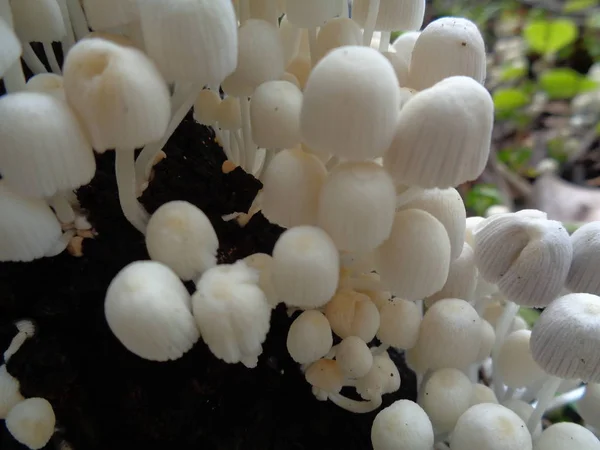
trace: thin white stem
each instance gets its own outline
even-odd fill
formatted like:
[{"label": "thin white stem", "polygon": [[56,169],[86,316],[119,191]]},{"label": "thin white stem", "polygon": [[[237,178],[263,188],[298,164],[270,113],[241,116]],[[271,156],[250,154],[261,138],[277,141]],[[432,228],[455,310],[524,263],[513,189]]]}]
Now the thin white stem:
[{"label": "thin white stem", "polygon": [[508,333],[519,310],[520,306],[508,300],[504,307],[502,314],[498,320],[495,331],[496,339],[492,350],[493,372],[493,377],[494,389],[496,396],[500,399],[503,394],[503,386],[499,370],[498,370],[496,362],[499,356],[500,350]]},{"label": "thin white stem", "polygon": [[243,168],[245,164],[246,160],[246,155],[244,151],[244,142],[240,130],[232,130],[231,133],[234,139],[236,151],[235,154],[237,161],[234,161],[235,164]]},{"label": "thin white stem", "polygon": [[380,5],[380,0],[370,0],[368,10],[367,17],[365,23],[363,38],[363,45],[370,46],[372,40]]},{"label": "thin white stem", "polygon": [[34,74],[46,73],[49,72],[38,56],[34,51],[30,43],[23,43],[23,59],[28,67]]},{"label": "thin white stem", "polygon": [[216,139],[218,140],[228,160],[232,161],[232,156],[231,151],[228,140],[225,136],[225,133],[222,133],[220,129],[216,126],[212,126],[211,128],[215,134]]},{"label": "thin white stem", "polygon": [[579,401],[583,397],[585,393],[585,386],[582,386],[575,389],[562,394],[552,399],[547,408],[546,407],[546,412],[554,411],[572,403]]},{"label": "thin white stem", "polygon": [[384,31],[385,32],[381,32],[379,47],[379,51],[381,52],[385,52],[389,51],[389,47],[391,36],[391,32],[387,31],[388,32]]},{"label": "thin white stem", "polygon": [[58,74],[62,74],[60,66],[57,59],[53,48],[51,42],[44,42],[42,44],[51,69],[53,73]]},{"label": "thin white stem", "polygon": [[243,148],[241,149],[244,155],[244,163],[241,167],[250,174],[254,166],[254,162],[257,148],[253,141],[252,137],[250,113],[250,99],[247,97],[243,97],[238,100],[240,100],[241,116],[242,122]]},{"label": "thin white stem", "polygon": [[552,401],[557,390],[562,382],[561,378],[553,377],[547,380],[543,387],[540,391],[538,396],[538,400],[534,410],[529,418],[527,422],[527,427],[532,434],[539,425],[539,423],[545,413],[548,406]]},{"label": "thin white stem", "polygon": [[3,77],[5,88],[8,93],[22,91],[26,88],[26,82],[21,62],[21,59],[18,59],[5,73]]},{"label": "thin white stem", "polygon": [[474,383],[478,383],[479,379],[479,363],[474,363],[469,366],[468,371],[468,376],[471,382]]},{"label": "thin white stem", "polygon": [[504,392],[503,398],[499,399],[500,403],[502,403],[506,402],[510,400],[515,396],[516,390],[517,389],[508,387],[507,388]]},{"label": "thin white stem", "polygon": [[68,9],[66,0],[58,0],[58,2],[66,31],[66,35],[62,42],[63,49],[63,53],[66,54],[69,50],[75,43],[75,38],[71,21],[70,15]]},{"label": "thin white stem", "polygon": [[49,198],[48,201],[49,205],[53,208],[58,219],[61,223],[66,224],[74,223],[76,215],[71,205],[66,198],[62,193],[56,193],[53,197]]},{"label": "thin white stem", "polygon": [[68,11],[74,33],[75,40],[77,41],[89,34],[89,30],[88,23],[79,0],[66,0],[67,4]]},{"label": "thin white stem", "polygon": [[368,413],[373,411],[380,407],[382,403],[381,395],[377,395],[372,399],[368,401],[357,401],[335,393],[330,393],[328,396],[331,401],[338,406],[348,411],[355,413]]},{"label": "thin white stem", "polygon": [[349,0],[343,0],[343,7],[341,17],[345,18],[349,18],[350,17],[349,4]]},{"label": "thin white stem", "polygon": [[309,50],[310,54],[311,64],[314,68],[317,62],[317,29],[314,27],[308,29]]},{"label": "thin white stem", "polygon": [[265,161],[266,157],[266,149],[262,148],[258,148],[256,153],[255,162],[251,173],[257,180],[260,175],[264,166]]},{"label": "thin white stem", "polygon": [[118,190],[120,204],[125,216],[132,225],[141,232],[145,234],[145,232],[149,216],[141,204],[137,201],[137,190],[135,174],[134,153],[134,149],[115,149],[115,168]]},{"label": "thin white stem", "polygon": [[370,349],[373,356],[381,355],[387,352],[387,351],[390,347],[389,345],[385,344],[381,344],[380,346],[372,347]]},{"label": "thin white stem", "polygon": [[9,0],[0,0],[0,17],[12,28],[14,28],[12,13],[12,10],[10,5]]},{"label": "thin white stem", "polygon": [[256,174],[256,178],[262,181],[263,181],[263,174],[265,173],[266,169],[272,160],[278,152],[277,150],[271,149],[266,149],[265,158],[260,172]]},{"label": "thin white stem", "polygon": [[424,302],[421,298],[421,300],[417,300],[415,303],[419,311],[420,317],[423,318],[424,314]]},{"label": "thin white stem", "polygon": [[18,332],[11,341],[8,348],[4,351],[3,357],[6,364],[12,356],[17,352],[27,339],[31,338],[35,333],[35,325],[29,320],[22,320],[15,323],[18,330]]},{"label": "thin white stem", "polygon": [[527,387],[520,396],[520,400],[521,400],[527,403],[531,403],[535,399],[542,388],[547,379],[548,378],[543,379],[538,381]]},{"label": "thin white stem", "polygon": [[174,112],[163,138],[153,143],[146,145],[138,157],[135,163],[135,172],[138,188],[148,181],[154,162],[156,158],[174,132],[183,120],[193,105],[201,88],[196,85],[186,85],[186,88],[177,88],[172,98],[172,109]]}]

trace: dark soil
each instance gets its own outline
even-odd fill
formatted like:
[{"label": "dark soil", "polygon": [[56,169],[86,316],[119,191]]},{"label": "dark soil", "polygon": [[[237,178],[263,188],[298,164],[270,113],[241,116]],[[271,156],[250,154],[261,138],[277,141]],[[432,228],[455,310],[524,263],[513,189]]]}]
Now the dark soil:
[{"label": "dark soil", "polygon": [[[84,257],[76,258],[66,253],[30,263],[0,263],[0,350],[5,349],[16,331],[14,321],[27,317],[35,321],[39,330],[7,364],[8,371],[20,381],[24,397],[44,397],[52,403],[61,429],[48,449],[64,438],[77,450],[136,449],[332,449],[370,449],[370,427],[375,414],[357,415],[342,410],[330,403],[316,401],[297,366],[286,353],[285,340],[291,320],[281,306],[273,313],[271,329],[257,368],[249,370],[240,364],[228,365],[216,359],[201,341],[178,361],[163,363],[146,361],[128,352],[111,333],[105,321],[103,309],[104,296],[109,283],[119,270],[132,261],[148,258],[143,238],[123,217],[119,207],[113,170],[114,156],[109,152],[98,157],[98,172],[92,183],[79,191],[78,196],[98,234],[97,238],[84,240]],[[220,216],[236,211],[246,211],[261,183],[238,169],[226,175],[220,171],[224,156],[209,131],[187,118],[167,145],[167,158],[156,166],[155,177],[141,200],[150,212],[170,200],[186,200],[200,207],[211,219],[220,240],[220,262],[227,263],[256,252],[270,252],[281,230],[257,214],[244,229],[233,222],[224,223]],[[386,396],[385,405],[399,398],[415,398],[415,376],[405,368],[400,355],[392,354],[400,367],[403,388],[395,394]],[[2,426],[0,437],[0,449],[22,448]]]}]

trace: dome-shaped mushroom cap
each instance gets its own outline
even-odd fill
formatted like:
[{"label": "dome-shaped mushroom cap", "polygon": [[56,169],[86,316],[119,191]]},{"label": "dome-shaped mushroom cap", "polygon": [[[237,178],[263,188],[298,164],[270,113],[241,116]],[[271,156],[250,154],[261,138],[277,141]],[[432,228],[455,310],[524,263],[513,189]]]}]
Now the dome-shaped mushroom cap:
[{"label": "dome-shaped mushroom cap", "polygon": [[327,304],[325,308],[325,313],[334,333],[343,339],[352,336],[358,336],[366,342],[370,342],[375,336],[380,325],[380,316],[379,311],[375,305],[367,295],[353,291],[339,290]]},{"label": "dome-shaped mushroom cap", "polygon": [[597,350],[600,346],[600,297],[590,294],[570,294],[560,297],[549,304],[537,320],[531,332],[530,345],[533,358],[548,374],[565,379],[581,379],[585,382],[600,383],[600,354]]},{"label": "dome-shaped mushroom cap", "polygon": [[328,153],[351,160],[363,160],[382,156],[390,144],[397,122],[400,97],[398,82],[393,66],[382,54],[372,48],[361,46],[344,46],[331,51],[314,67],[309,77],[304,90],[304,100],[301,115],[301,130],[303,142],[318,152]]},{"label": "dome-shaped mushroom cap", "polygon": [[496,284],[501,292],[512,301],[522,306],[535,307],[545,306],[561,294],[572,259],[572,245],[568,234],[561,222],[511,213],[492,216],[477,226],[474,237],[476,263],[481,275],[486,281]]},{"label": "dome-shaped mushroom cap", "polygon": [[7,415],[5,424],[8,430],[17,441],[33,450],[41,449],[47,444],[54,433],[56,420],[53,408],[48,401],[42,398],[28,398],[14,406]]},{"label": "dome-shaped mushroom cap", "polygon": [[291,23],[300,28],[313,28],[321,26],[328,20],[338,16],[342,11],[344,0],[286,0],[285,5],[286,16]]},{"label": "dome-shaped mushroom cap", "polygon": [[17,61],[18,61],[22,52],[22,47],[12,28],[7,23],[3,18],[0,18],[0,40],[3,44],[0,53],[0,77]]},{"label": "dome-shaped mushroom cap", "polygon": [[219,93],[213,90],[203,89],[198,95],[193,108],[194,119],[201,124],[210,126],[214,125],[217,120],[217,116],[221,102],[221,99]]},{"label": "dome-shaped mushroom cap", "polygon": [[257,358],[262,352],[262,344],[265,340],[270,326],[271,307],[268,303],[264,292],[258,287],[259,279],[258,271],[251,269],[242,260],[230,265],[220,265],[207,270],[196,283],[197,290],[192,297],[193,314],[203,339],[214,355],[228,363],[242,362],[248,367],[256,366]]},{"label": "dome-shaped mushroom cap", "polygon": [[289,306],[309,309],[324,306],[333,296],[337,288],[339,277],[339,254],[334,244],[329,236],[319,228],[310,226],[299,226],[287,230],[279,238],[274,247],[271,277],[273,286],[279,298]]},{"label": "dome-shaped mushroom cap", "polygon": [[66,34],[65,24],[63,20],[59,4],[56,0],[20,0],[18,1],[12,1],[10,6],[12,14],[14,30],[22,42],[45,42],[60,41]]},{"label": "dome-shaped mushroom cap", "polygon": [[359,162],[355,163],[343,163],[335,167],[329,174],[320,192],[318,207],[318,225],[330,235],[338,249],[352,252],[365,253],[373,250],[389,237],[394,220],[396,200],[396,193],[394,184],[391,178],[383,168],[374,162]]},{"label": "dome-shaped mushroom cap", "polygon": [[600,264],[600,222],[590,222],[577,229],[571,236],[571,240],[573,248],[573,258],[566,283],[566,287],[573,292],[600,295],[600,276],[598,276],[597,269]]},{"label": "dome-shaped mushroom cap", "polygon": [[[514,412],[525,422],[529,419],[534,410],[534,408],[531,404],[527,403],[522,400],[516,398],[512,398],[502,402],[502,405],[508,408]],[[536,428],[532,435],[534,441],[542,432],[542,421],[540,420],[539,424]]]},{"label": "dome-shaped mushroom cap", "polygon": [[92,148],[75,115],[64,102],[50,95],[36,92],[17,92],[0,97],[0,171],[6,184],[17,193],[31,197],[50,197],[60,191],[69,191],[88,183],[95,174],[96,165]]},{"label": "dome-shaped mushroom cap", "polygon": [[373,354],[363,339],[356,336],[348,336],[340,342],[336,348],[335,354],[336,360],[340,368],[346,377],[353,378],[359,378],[368,374],[372,367],[373,363]]},{"label": "dome-shaped mushroom cap", "polygon": [[133,353],[145,359],[157,361],[162,361],[178,359],[193,346],[199,337],[195,322],[190,310],[190,296],[180,279],[166,266],[158,262],[150,261],[137,261],[128,265],[119,272],[111,282],[106,293],[104,308],[107,321],[111,330],[126,348]]},{"label": "dome-shaped mushroom cap", "polygon": [[290,327],[287,337],[287,348],[290,355],[295,361],[301,364],[311,363],[323,357],[330,351],[333,344],[333,340],[331,328],[327,319],[323,313],[313,310],[309,310],[304,312],[297,317]]},{"label": "dome-shaped mushroom cap", "polygon": [[450,438],[450,447],[454,450],[532,450],[532,438],[523,420],[515,413],[504,406],[488,403],[471,406],[458,420]]},{"label": "dome-shaped mushroom cap", "polygon": [[485,385],[478,383],[473,383],[471,397],[470,402],[470,406],[482,403],[499,403],[497,398],[493,390],[489,387]]},{"label": "dome-shaped mushroom cap", "polygon": [[[380,31],[395,31],[400,30],[407,31],[418,30],[422,27],[425,12],[426,0],[380,0],[377,18],[374,29]],[[352,10],[352,19],[358,23],[363,28],[365,27],[369,8],[370,0],[354,0]]]},{"label": "dome-shaped mushroom cap", "polygon": [[263,83],[254,91],[250,105],[250,116],[253,140],[258,147],[273,149],[292,148],[300,144],[300,113],[302,106],[302,93],[298,87],[287,81],[274,80]]},{"label": "dome-shaped mushroom cap", "polygon": [[20,382],[10,374],[8,372],[4,363],[0,367],[0,419],[5,419],[8,413],[15,405],[24,400],[24,399],[20,392]]},{"label": "dome-shaped mushroom cap", "polygon": [[486,68],[487,64],[484,39],[474,22],[464,18],[454,17],[443,17],[432,22],[421,32],[415,44],[412,52],[408,86],[414,89],[423,90],[446,78],[454,76],[469,76],[482,85],[486,77]]},{"label": "dome-shaped mushroom cap", "polygon": [[326,24],[319,28],[316,45],[317,58],[320,60],[330,51],[336,48],[349,45],[362,45],[362,40],[363,34],[361,29],[355,21],[349,18],[343,17],[338,17],[328,21]]},{"label": "dome-shaped mushroom cap", "polygon": [[498,357],[494,363],[498,365],[498,370],[502,380],[509,388],[518,388],[532,385],[536,382],[544,379],[546,375],[540,366],[533,360],[530,349],[530,341],[531,331],[527,330],[520,330],[512,333],[506,337],[499,352]]},{"label": "dome-shaped mushroom cap", "polygon": [[49,252],[62,235],[61,225],[47,203],[42,200],[20,196],[10,191],[4,184],[0,183],[0,227],[0,261],[21,261],[26,262],[43,257]]},{"label": "dome-shaped mushroom cap", "polygon": [[415,44],[421,32],[419,31],[410,31],[401,34],[392,44],[392,49],[396,54],[399,58],[400,57],[410,64],[412,52]]},{"label": "dome-shaped mushroom cap", "polygon": [[445,79],[432,87],[417,93],[403,106],[391,145],[384,157],[384,165],[397,183],[426,188],[438,187],[443,188],[452,187],[477,178],[483,171],[488,160],[494,116],[494,106],[490,93],[481,85],[469,77],[458,76]]},{"label": "dome-shaped mushroom cap", "polygon": [[370,400],[376,397],[390,393],[396,392],[401,386],[401,379],[397,368],[387,352],[383,354],[374,356],[371,370],[363,377],[358,379],[356,383],[356,391],[364,400]]},{"label": "dome-shaped mushroom cap", "polygon": [[475,263],[475,257],[473,249],[467,243],[463,243],[462,252],[459,257],[452,261],[450,265],[447,281],[441,290],[425,299],[426,304],[428,307],[437,301],[446,298],[457,298],[471,300],[474,294],[477,284],[478,272]]},{"label": "dome-shaped mushroom cap", "polygon": [[285,72],[285,59],[283,46],[278,29],[275,25],[262,20],[250,19],[239,28],[238,35],[238,51],[237,68],[222,82],[222,89],[229,95],[240,97],[251,96],[256,88],[267,81],[279,80]]},{"label": "dome-shaped mushroom cap", "polygon": [[600,442],[596,436],[589,430],[579,424],[567,422],[560,422],[550,426],[542,432],[539,438],[535,440],[534,450],[600,450]]},{"label": "dome-shaped mushroom cap", "polygon": [[62,101],[66,101],[64,89],[63,77],[60,75],[52,73],[39,73],[28,79],[26,85],[25,90],[32,92],[36,92],[48,94]]},{"label": "dome-shaped mushroom cap", "polygon": [[432,425],[427,415],[420,406],[409,400],[399,400],[379,412],[375,418],[371,430],[371,440],[374,450],[429,450],[433,447],[434,441],[434,434]]},{"label": "dome-shaped mushroom cap", "polygon": [[399,349],[409,349],[415,346],[417,340],[421,321],[421,312],[414,302],[396,298],[389,300],[380,308],[380,325],[377,334],[377,338],[383,343]]},{"label": "dome-shaped mushroom cap", "polygon": [[136,0],[83,0],[82,4],[88,23],[93,30],[103,30],[126,25],[136,20],[139,20],[139,13]]},{"label": "dome-shaped mushroom cap", "polygon": [[200,209],[188,202],[182,201],[171,201],[158,208],[150,218],[146,233],[146,245],[151,259],[158,261],[170,267],[182,280],[186,281],[198,278],[202,272],[216,265],[216,255],[219,244],[217,236],[209,219]]},{"label": "dome-shaped mushroom cap", "polygon": [[576,402],[576,409],[578,413],[587,425],[597,428],[600,426],[600,384],[594,383],[590,383],[585,386],[585,392],[582,398]]},{"label": "dome-shaped mushroom cap", "polygon": [[99,152],[115,148],[134,149],[162,138],[171,119],[170,95],[166,84],[152,60],[141,51],[132,47],[124,47],[104,39],[93,38],[80,40],[69,51],[65,59],[63,79],[66,97],[69,104],[76,112],[89,134],[94,149]]},{"label": "dome-shaped mushroom cap", "polygon": [[181,0],[175,1],[145,0],[137,2],[146,49],[168,81],[188,81],[202,85],[219,85],[236,67],[238,56],[238,30],[235,12],[231,0]]},{"label": "dome-shaped mushroom cap", "polygon": [[375,260],[383,284],[391,290],[396,296],[409,300],[417,300],[433,294],[438,291],[444,286],[449,272],[451,247],[447,232],[442,223],[430,214],[424,211],[416,209],[408,209],[396,213],[390,236],[376,251]]}]

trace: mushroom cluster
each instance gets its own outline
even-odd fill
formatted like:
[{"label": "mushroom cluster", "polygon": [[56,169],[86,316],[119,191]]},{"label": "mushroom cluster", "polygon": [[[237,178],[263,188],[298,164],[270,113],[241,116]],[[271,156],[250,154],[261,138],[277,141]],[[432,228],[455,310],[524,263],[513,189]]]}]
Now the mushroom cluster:
[{"label": "mushroom cluster", "polygon": [[[422,28],[426,0],[86,0],[0,1],[0,71],[7,93],[0,98],[0,261],[24,261],[56,255],[90,226],[73,200],[73,191],[91,180],[96,171],[94,153],[114,151],[119,200],[125,218],[144,235],[150,260],[133,262],[120,271],[107,289],[104,307],[107,324],[126,350],[153,362],[178,359],[201,340],[219,360],[252,368],[259,364],[274,307],[285,303],[291,319],[286,342],[289,355],[298,365],[317,400],[330,402],[352,413],[369,413],[381,407],[384,395],[398,391],[402,380],[388,350],[401,352],[418,377],[418,402],[400,400],[377,413],[371,435],[374,450],[430,450],[435,446],[457,450],[539,450],[600,448],[599,439],[580,425],[556,425],[541,431],[540,418],[561,399],[554,394],[580,392],[579,408],[588,425],[599,427],[600,395],[600,284],[595,270],[600,261],[600,223],[586,225],[570,237],[561,224],[532,209],[469,219],[457,187],[482,175],[489,156],[494,116],[493,100],[485,87],[486,57],[484,41],[476,25],[463,17],[442,17]],[[259,211],[271,222],[285,228],[271,254],[255,253],[232,264],[217,264],[218,237],[208,216],[194,205],[180,200],[166,203],[150,216],[138,201],[167,140],[192,107],[196,121],[213,129],[232,167],[238,167],[260,179],[263,186],[249,210],[232,215],[241,227]],[[45,399],[21,399],[17,382],[3,371],[0,406],[12,435],[31,448],[41,448],[52,434],[55,415]],[[532,330],[518,315],[519,308],[546,308]],[[51,73],[31,47],[31,41],[42,42]],[[51,43],[60,41],[66,58],[58,62]],[[20,56],[35,75],[25,81]],[[391,31],[404,32],[390,44]],[[196,285],[191,294],[183,283],[189,281]]]}]

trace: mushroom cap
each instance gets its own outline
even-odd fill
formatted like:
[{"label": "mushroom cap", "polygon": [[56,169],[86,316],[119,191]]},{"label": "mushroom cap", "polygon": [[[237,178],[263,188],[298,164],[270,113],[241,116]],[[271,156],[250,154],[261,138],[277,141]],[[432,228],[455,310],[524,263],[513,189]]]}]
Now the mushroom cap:
[{"label": "mushroom cap", "polygon": [[168,81],[187,81],[201,85],[217,86],[235,70],[238,59],[238,32],[236,15],[231,0],[181,0],[175,1],[145,0],[137,3],[139,11],[145,46],[149,56],[154,60]]},{"label": "mushroom cap", "polygon": [[465,374],[459,370],[451,368],[436,370],[425,381],[422,390],[419,394],[419,403],[428,415],[432,423],[436,433],[443,433],[452,431],[458,419],[471,405],[471,401],[473,389],[473,384]]},{"label": "mushroom cap", "polygon": [[12,1],[10,7],[12,11],[13,23],[14,30],[22,42],[44,42],[49,43],[53,41],[61,41],[66,34],[65,24],[63,20],[59,4],[56,0],[21,0],[17,1]]},{"label": "mushroom cap", "polygon": [[266,167],[262,177],[263,186],[262,193],[262,213],[268,220],[281,226],[289,228],[302,225],[314,225],[317,221],[319,194],[327,175],[327,171],[323,163],[314,155],[298,149],[286,149],[277,153]]},{"label": "mushroom cap", "polygon": [[331,153],[336,156],[350,160],[363,160],[382,156],[390,144],[397,121],[400,99],[398,82],[393,66],[382,54],[372,48],[361,46],[343,46],[331,51],[317,63],[310,74],[304,90],[304,99],[300,119],[303,142],[318,152]]},{"label": "mushroom cap", "polygon": [[364,253],[372,251],[384,242],[390,235],[395,215],[396,193],[394,184],[391,178],[383,168],[374,162],[348,162],[336,166],[329,174],[320,191],[318,205],[318,225],[330,235],[338,249],[351,252]]},{"label": "mushroom cap", "polygon": [[259,147],[273,149],[293,148],[300,144],[300,113],[303,99],[301,90],[289,81],[273,80],[264,83],[257,87],[252,96],[250,107],[250,116],[253,140]]},{"label": "mushroom cap", "polygon": [[320,229],[312,226],[299,226],[287,230],[279,238],[274,247],[271,280],[276,293],[287,305],[306,309],[322,307],[334,296],[338,284],[340,267],[338,251],[328,235]]},{"label": "mushroom cap", "polygon": [[162,205],[154,212],[149,221],[145,237],[147,249],[151,259],[158,261],[168,266],[184,281],[195,280],[206,270],[216,265],[216,255],[219,244],[215,231],[208,217],[197,207],[186,201],[171,201]]},{"label": "mushroom cap", "polygon": [[371,369],[373,364],[373,354],[363,339],[356,336],[348,336],[340,342],[336,348],[335,357],[340,368],[346,377],[351,378],[359,378],[367,375]]},{"label": "mushroom cap", "polygon": [[371,370],[363,377],[358,379],[356,383],[356,391],[364,400],[370,400],[386,394],[395,392],[400,388],[401,380],[398,370],[396,366],[389,356],[387,352],[383,354],[374,356]]},{"label": "mushroom cap", "polygon": [[441,289],[446,282],[449,272],[451,248],[449,239],[445,228],[441,222],[429,213],[416,209],[407,209],[396,213],[390,236],[375,252],[375,262],[383,284],[388,287],[396,296],[409,300],[418,300],[433,294]]},{"label": "mushroom cap", "polygon": [[196,283],[197,290],[192,297],[192,309],[196,323],[205,342],[216,357],[228,363],[242,362],[249,367],[255,366],[257,358],[262,352],[262,344],[265,340],[270,326],[271,307],[268,302],[265,295],[258,285],[259,272],[248,267],[242,260],[230,265],[220,265],[207,270]]},{"label": "mushroom cap", "polygon": [[217,120],[217,116],[221,102],[221,98],[218,92],[208,89],[204,89],[200,91],[194,105],[194,119],[201,124],[211,126],[215,124]]},{"label": "mushroom cap", "polygon": [[317,60],[321,59],[330,51],[336,48],[349,45],[362,45],[363,32],[358,24],[352,19],[344,17],[336,17],[326,22],[319,30],[317,35],[316,48]]},{"label": "mushroom cap", "polygon": [[[515,398],[511,398],[502,402],[502,405],[508,408],[514,412],[526,423],[534,410],[534,407],[530,404],[523,401]],[[534,441],[541,434],[542,430],[542,421],[540,420],[539,424],[536,428],[532,435]]]},{"label": "mushroom cap", "polygon": [[129,351],[145,359],[156,361],[162,361],[178,359],[193,346],[199,337],[195,322],[190,310],[190,296],[184,285],[173,271],[161,263],[152,261],[136,261],[123,268],[110,283],[106,294],[104,307],[106,319],[112,332]]},{"label": "mushroom cap", "polygon": [[18,61],[22,52],[22,47],[11,26],[4,19],[0,17],[0,42],[2,43],[2,47],[0,51],[0,77],[2,77],[9,68],[17,61]]},{"label": "mushroom cap", "polygon": [[489,387],[480,383],[473,383],[472,388],[472,392],[470,402],[470,406],[482,403],[499,403],[497,398],[493,390]]},{"label": "mushroom cap", "polygon": [[531,217],[523,214],[507,213],[492,216],[477,226],[474,233],[476,263],[482,277],[490,283],[496,284],[501,292],[512,301],[520,305],[530,307],[544,307],[561,294],[572,261],[572,247],[569,235],[561,222],[548,220],[541,217]]},{"label": "mushroom cap", "polygon": [[93,30],[102,30],[119,27],[130,23],[139,19],[139,12],[137,7],[136,0],[83,0],[82,4],[88,23]]},{"label": "mushroom cap", "polygon": [[22,444],[34,450],[40,449],[47,444],[54,433],[56,421],[54,411],[50,403],[46,400],[42,398],[28,398],[15,405],[9,412],[6,418],[6,427],[15,439]]},{"label": "mushroom cap", "polygon": [[401,56],[392,51],[387,51],[382,53],[385,57],[389,60],[393,67],[397,77],[400,88],[401,87],[400,91],[401,95],[400,98],[401,100],[400,105],[402,106],[414,95],[415,91],[403,87],[407,84],[409,69],[409,63]]},{"label": "mushroom cap", "polygon": [[402,33],[396,39],[391,45],[393,51],[395,51],[396,55],[400,57],[406,61],[410,65],[412,53],[416,42],[421,32],[419,31],[410,31]]},{"label": "mushroom cap", "polygon": [[240,99],[236,97],[230,96],[224,99],[220,102],[217,110],[216,111],[216,120],[218,123],[219,128],[229,131],[235,131],[241,129],[242,125],[242,121]]},{"label": "mushroom cap", "polygon": [[10,410],[18,403],[24,400],[24,398],[20,392],[20,382],[8,372],[4,363],[0,367],[0,419],[5,419]]},{"label": "mushroom cap", "polygon": [[594,383],[586,384],[584,396],[576,402],[576,409],[578,413],[587,425],[597,428],[600,426],[600,384]]},{"label": "mushroom cap", "polygon": [[333,339],[331,327],[327,319],[323,313],[315,310],[305,311],[296,318],[290,327],[287,337],[287,348],[290,355],[295,361],[301,364],[308,364],[323,358],[331,349],[333,345]]},{"label": "mushroom cap", "polygon": [[47,203],[42,200],[18,195],[10,191],[4,183],[0,183],[0,227],[0,261],[19,261],[26,262],[43,257],[51,250],[62,234],[61,225]]},{"label": "mushroom cap", "polygon": [[498,368],[502,381],[510,388],[518,388],[532,385],[536,382],[544,379],[546,375],[542,368],[533,359],[530,348],[530,343],[531,331],[527,330],[514,331],[506,337],[501,347],[495,364],[498,364]]},{"label": "mushroom cap", "polygon": [[171,117],[170,95],[166,84],[153,62],[141,51],[132,47],[124,47],[104,39],[93,38],[80,40],[69,51],[65,59],[63,79],[66,96],[69,104],[76,112],[90,135],[92,145],[99,153],[108,149],[121,148],[131,150],[162,138],[165,133]]},{"label": "mushroom cap", "polygon": [[[401,30],[406,31],[419,30],[423,23],[426,5],[425,0],[405,0],[401,1],[395,0],[380,0],[378,13],[374,29],[378,31],[394,31]],[[352,18],[363,28],[365,28],[369,7],[369,0],[355,0],[353,3],[352,14]]]},{"label": "mushroom cap", "polygon": [[16,193],[31,197],[50,197],[61,191],[70,191],[88,183],[95,174],[96,165],[92,148],[75,115],[64,102],[48,94],[22,91],[2,96],[0,100],[0,168],[4,182]]},{"label": "mushroom cap", "polygon": [[279,25],[279,34],[283,46],[284,58],[284,64],[286,68],[298,54],[300,49],[300,44],[302,33],[302,29],[293,24],[288,20],[287,15],[282,15]]},{"label": "mushroom cap", "polygon": [[600,345],[600,297],[590,294],[568,294],[555,300],[547,306],[535,323],[532,330],[530,340],[530,347],[533,358],[546,373],[564,379],[581,379],[585,382],[600,383],[600,355],[597,350]]},{"label": "mushroom cap", "polygon": [[421,312],[415,303],[402,299],[394,298],[382,305],[380,312],[381,319],[379,328],[377,332],[377,338],[384,344],[401,349],[409,349],[415,346],[417,341],[421,319]]},{"label": "mushroom cap", "polygon": [[426,306],[430,306],[437,301],[446,298],[457,298],[469,300],[473,298],[477,284],[478,274],[477,268],[475,264],[475,255],[473,249],[465,242],[463,245],[462,251],[459,257],[453,260],[450,264],[448,276],[447,280],[441,290],[425,299]]},{"label": "mushroom cap", "polygon": [[419,35],[414,45],[411,58],[408,86],[414,89],[423,90],[446,78],[456,76],[469,76],[482,85],[485,79],[487,63],[484,40],[476,24],[467,19],[458,17],[443,17],[429,23]]},{"label": "mushroom cap", "polygon": [[481,320],[481,328],[480,347],[477,359],[478,362],[482,362],[488,358],[491,354],[493,347],[495,343],[495,330],[493,326],[486,320]]},{"label": "mushroom cap", "polygon": [[589,430],[582,426],[574,423],[564,422],[560,422],[552,425],[545,429],[541,434],[539,438],[535,440],[534,450],[568,450],[575,449],[596,450],[600,449],[600,442],[596,436]]},{"label": "mushroom cap", "polygon": [[344,375],[336,361],[328,359],[320,359],[309,366],[305,373],[305,377],[310,385],[330,393],[339,393],[343,387],[344,379]]},{"label": "mushroom cap", "polygon": [[380,324],[380,316],[379,311],[375,305],[368,296],[354,291],[344,290],[339,290],[327,304],[325,308],[325,313],[334,333],[343,339],[350,336],[355,336],[359,337],[366,342],[370,342],[375,336]]},{"label": "mushroom cap", "polygon": [[31,92],[36,92],[48,94],[62,101],[66,101],[66,98],[64,88],[63,77],[60,75],[52,73],[40,73],[28,78],[25,89]]},{"label": "mushroom cap", "polygon": [[484,448],[488,450],[532,450],[532,439],[523,420],[515,413],[504,406],[488,403],[482,403],[471,407],[459,418],[450,438],[450,445],[452,449],[469,450],[480,450]]},{"label": "mushroom cap", "polygon": [[434,434],[431,422],[424,410],[417,404],[409,400],[398,400],[391,405],[381,410],[374,419],[371,431],[371,440],[374,450],[429,450],[433,448],[434,440]]},{"label": "mushroom cap", "polygon": [[236,69],[222,82],[222,89],[229,95],[240,97],[251,96],[255,89],[267,81],[279,80],[285,71],[285,60],[284,51],[278,28],[274,25],[263,20],[249,19],[238,30],[238,56]]},{"label": "mushroom cap", "polygon": [[573,248],[573,257],[566,283],[566,287],[573,292],[600,295],[600,277],[598,277],[596,269],[600,263],[600,222],[590,222],[577,229],[571,236],[571,240]]},{"label": "mushroom cap", "polygon": [[494,117],[494,105],[490,94],[484,87],[471,78],[463,76],[454,76],[445,79],[431,87],[415,94],[401,109],[394,136],[388,151],[384,157],[384,165],[389,171],[396,183],[427,188],[443,188],[452,187],[477,178],[483,171],[488,160]]},{"label": "mushroom cap", "polygon": [[322,26],[328,20],[337,16],[342,12],[343,4],[343,0],[285,0],[285,6],[286,16],[291,23],[300,28],[314,28]]}]

